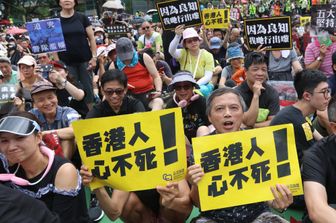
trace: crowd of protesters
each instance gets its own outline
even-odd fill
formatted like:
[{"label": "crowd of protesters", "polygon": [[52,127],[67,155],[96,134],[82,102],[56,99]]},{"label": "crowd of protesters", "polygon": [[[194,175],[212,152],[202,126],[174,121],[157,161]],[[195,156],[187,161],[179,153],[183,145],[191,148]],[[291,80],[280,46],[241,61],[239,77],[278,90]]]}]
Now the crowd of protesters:
[{"label": "crowd of protesters", "polygon": [[[153,23],[150,16],[144,16],[139,24],[133,23],[119,15],[108,11],[104,12],[99,25],[93,26],[87,17],[75,10],[78,0],[58,0],[59,14],[67,51],[33,55],[28,34],[12,35],[0,34],[0,83],[16,85],[16,96],[0,108],[0,218],[8,222],[89,222],[101,219],[101,212],[91,214],[86,205],[84,189],[95,178],[86,166],[82,166],[75,140],[72,122],[77,120],[122,115],[177,107],[181,107],[186,141],[188,169],[186,179],[150,190],[131,192],[102,187],[93,191],[93,199],[111,220],[121,219],[125,222],[185,222],[194,207],[200,207],[198,185],[205,173],[200,165],[194,163],[191,138],[239,131],[287,123],[293,124],[297,151],[304,187],[304,196],[293,196],[287,185],[279,184],[270,187],[274,200],[203,212],[191,222],[237,222],[244,223],[289,222],[276,214],[290,208],[304,212],[302,222],[335,222],[336,210],[330,205],[336,203],[335,189],[336,169],[335,137],[336,127],[336,99],[332,97],[336,91],[336,33],[329,30],[324,31],[332,43],[327,47],[310,33],[310,23],[301,28],[296,15],[309,13],[311,2],[306,0],[294,1],[250,0],[244,5],[241,1],[223,2],[217,7],[210,3],[200,8],[231,8],[231,26],[226,29],[207,29],[202,26],[190,27],[179,25],[172,31],[163,30],[160,23]],[[289,14],[293,19],[292,30],[293,48],[288,50],[267,51],[261,46],[252,52],[244,42],[242,22],[244,18],[269,17]],[[287,82],[296,93],[296,100],[283,106],[283,92],[273,85],[277,82]],[[106,27],[115,23],[124,24],[130,29],[126,36],[116,36],[106,32]]]}]

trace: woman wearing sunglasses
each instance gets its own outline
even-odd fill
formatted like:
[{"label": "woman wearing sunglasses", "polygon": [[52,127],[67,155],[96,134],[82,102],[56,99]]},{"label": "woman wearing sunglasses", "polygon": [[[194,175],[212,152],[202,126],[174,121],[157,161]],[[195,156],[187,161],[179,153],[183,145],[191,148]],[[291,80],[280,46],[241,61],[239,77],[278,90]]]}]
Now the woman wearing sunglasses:
[{"label": "woman wearing sunglasses", "polygon": [[206,102],[205,98],[199,95],[194,93],[194,89],[198,89],[199,86],[194,79],[189,71],[180,71],[174,75],[173,79],[171,83],[168,87],[168,90],[175,91],[171,100],[167,104],[167,108],[181,107],[184,125],[185,135],[191,143],[191,138],[196,137],[196,133],[199,127],[209,125],[209,123],[206,114]]},{"label": "woman wearing sunglasses", "polygon": [[[78,172],[72,164],[67,160],[61,157],[53,155],[55,153],[45,146],[42,140],[41,128],[36,117],[32,114],[27,112],[15,112],[0,120],[0,139],[1,147],[0,152],[6,157],[1,159],[3,166],[0,170],[0,181],[13,188],[44,202],[51,211],[58,214],[62,222],[77,223],[88,222],[88,218],[85,200],[85,195]],[[14,165],[8,167],[8,163]]]},{"label": "woman wearing sunglasses", "polygon": [[[211,82],[212,77],[214,68],[214,60],[212,54],[203,49],[200,49],[200,44],[202,40],[199,36],[194,28],[190,28],[184,29],[184,25],[180,25],[175,28],[175,36],[173,40],[169,46],[169,52],[173,57],[179,61],[181,70],[186,70],[190,71],[200,87],[201,93],[206,97],[211,93],[214,87]],[[181,36],[183,36],[183,49],[177,49]]]}]

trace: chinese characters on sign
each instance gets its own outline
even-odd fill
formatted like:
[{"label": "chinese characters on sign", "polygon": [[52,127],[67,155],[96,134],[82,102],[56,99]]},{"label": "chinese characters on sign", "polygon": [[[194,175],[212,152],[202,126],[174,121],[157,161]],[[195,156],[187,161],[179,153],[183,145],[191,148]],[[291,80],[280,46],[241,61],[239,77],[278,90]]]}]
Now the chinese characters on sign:
[{"label": "chinese characters on sign", "polygon": [[301,17],[300,18],[300,26],[303,27],[308,23],[312,22],[311,21],[311,17],[309,16],[303,16]]},{"label": "chinese characters on sign", "polygon": [[317,27],[318,28],[326,29],[335,30],[336,26],[335,19],[336,13],[336,9],[335,5],[329,4],[326,4],[322,5],[317,5],[312,7],[311,17],[312,19],[312,25]]},{"label": "chinese characters on sign", "polygon": [[248,46],[250,50],[255,50],[258,46],[263,45],[263,47],[267,47],[268,50],[279,50],[292,49],[291,21],[290,17],[275,17],[271,18],[255,19],[244,20],[245,37]]},{"label": "chinese characters on sign", "polygon": [[300,172],[295,144],[293,125],[288,124],[256,129],[203,137],[193,138],[192,142],[194,150],[195,162],[203,168],[205,174],[198,186],[202,211],[217,209],[264,201],[274,199],[269,186],[275,186],[277,183],[286,184],[294,195],[298,195],[303,193]]},{"label": "chinese characters on sign", "polygon": [[76,139],[83,162],[91,171],[98,180],[89,186],[94,189],[104,185],[109,185],[114,188],[128,191],[152,189],[159,185],[165,185],[169,180],[178,181],[184,179],[186,168],[186,157],[184,133],[181,110],[179,109],[170,109],[160,111],[94,119],[83,120],[73,123],[74,130]]},{"label": "chinese characters on sign", "polygon": [[197,25],[202,24],[201,11],[200,13],[199,2],[196,0],[175,0],[171,1],[165,1],[157,3],[156,4],[160,19],[164,30],[173,30],[176,26],[184,24],[186,28],[187,27],[193,26]]},{"label": "chinese characters on sign", "polygon": [[51,52],[55,52],[66,51],[66,47],[62,30],[59,17],[54,19],[43,20],[32,22],[26,23],[26,27],[28,31],[31,42],[32,48],[32,52],[35,54]]},{"label": "chinese characters on sign", "polygon": [[15,96],[16,92],[16,86],[13,84],[0,84],[0,101],[3,102],[7,102],[13,100]]},{"label": "chinese characters on sign", "polygon": [[129,31],[128,27],[124,24],[113,24],[115,25],[107,26],[106,29],[107,32],[109,37],[113,37],[111,36],[118,38],[123,36],[127,36],[127,34]]},{"label": "chinese characters on sign", "polygon": [[205,9],[202,11],[203,17],[203,23],[206,29],[207,28],[211,29],[220,28],[228,28],[230,23],[230,19],[229,16],[230,14],[229,9]]}]

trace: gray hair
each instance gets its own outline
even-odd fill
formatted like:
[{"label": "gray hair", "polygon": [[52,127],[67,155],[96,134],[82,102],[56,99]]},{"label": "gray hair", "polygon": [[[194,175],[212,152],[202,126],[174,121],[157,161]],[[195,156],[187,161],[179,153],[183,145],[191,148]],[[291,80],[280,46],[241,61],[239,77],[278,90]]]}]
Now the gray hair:
[{"label": "gray hair", "polygon": [[231,93],[237,95],[239,99],[239,102],[244,112],[245,110],[246,112],[246,105],[244,100],[240,94],[238,90],[232,88],[224,87],[225,88],[221,88],[214,91],[212,93],[207,100],[206,105],[206,112],[207,116],[209,116],[212,108],[212,103],[215,98],[225,94]]}]

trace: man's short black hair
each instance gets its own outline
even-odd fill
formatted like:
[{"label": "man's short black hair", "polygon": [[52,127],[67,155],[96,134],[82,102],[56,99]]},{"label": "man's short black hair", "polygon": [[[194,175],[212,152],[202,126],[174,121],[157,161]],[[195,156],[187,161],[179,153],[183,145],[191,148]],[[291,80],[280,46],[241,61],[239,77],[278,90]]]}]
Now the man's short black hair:
[{"label": "man's short black hair", "polygon": [[296,73],[296,74],[294,78],[294,86],[298,96],[298,99],[301,100],[305,91],[308,92],[312,93],[317,86],[321,83],[323,82],[327,82],[327,78],[324,73],[318,70],[314,69],[304,69]]},{"label": "man's short black hair", "polygon": [[113,81],[117,81],[126,88],[127,88],[127,76],[121,71],[117,69],[112,69],[107,71],[102,75],[101,80],[101,87],[105,87],[103,86],[108,82]]},{"label": "man's short black hair", "polygon": [[248,70],[251,65],[254,64],[266,64],[267,68],[268,66],[268,60],[266,56],[262,53],[256,52],[250,52],[252,53],[248,53],[245,57],[244,64],[245,69]]}]

